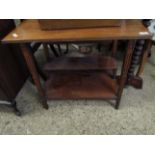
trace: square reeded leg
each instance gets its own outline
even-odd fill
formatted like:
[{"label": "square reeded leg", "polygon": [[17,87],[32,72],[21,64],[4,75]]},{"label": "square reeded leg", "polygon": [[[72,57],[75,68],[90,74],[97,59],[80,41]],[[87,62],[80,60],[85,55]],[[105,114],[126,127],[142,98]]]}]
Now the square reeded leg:
[{"label": "square reeded leg", "polygon": [[38,71],[37,70],[36,65],[34,61],[34,57],[30,50],[29,49],[26,44],[22,44],[20,45],[23,53],[24,58],[25,58],[27,65],[32,76],[34,82],[40,95],[42,99],[42,103],[44,108],[47,109],[48,109],[47,99],[46,101],[46,99],[44,90],[41,84],[41,83]]}]

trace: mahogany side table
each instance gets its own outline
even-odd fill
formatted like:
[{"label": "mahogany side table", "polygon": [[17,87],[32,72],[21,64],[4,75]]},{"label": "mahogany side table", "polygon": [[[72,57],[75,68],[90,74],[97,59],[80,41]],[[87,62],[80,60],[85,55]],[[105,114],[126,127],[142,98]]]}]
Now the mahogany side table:
[{"label": "mahogany side table", "polygon": [[[118,109],[123,91],[125,85],[128,80],[128,72],[131,62],[134,58],[133,55],[133,51],[135,47],[136,41],[143,45],[139,47],[142,53],[142,62],[139,69],[137,76],[139,76],[146,57],[146,54],[150,46],[151,35],[148,30],[144,27],[140,21],[136,20],[131,20],[123,21],[120,27],[97,28],[81,29],[57,30],[45,31],[41,30],[39,25],[38,20],[26,20],[13,31],[9,34],[3,39],[3,43],[7,43],[11,44],[16,43],[20,45],[28,67],[30,72],[31,73],[35,84],[42,99],[44,108],[48,109],[47,100],[60,99],[103,99],[108,100],[108,99],[116,101],[115,108]],[[27,47],[27,43],[36,42],[49,43],[47,42],[56,43],[80,43],[97,42],[101,42],[105,40],[127,40],[128,44],[127,49],[125,53],[122,67],[121,74],[116,77],[118,78],[112,78],[103,71],[115,69],[116,65],[116,60],[113,58],[105,58],[95,57],[83,58],[82,60],[62,59],[62,60],[58,58],[54,60],[52,60],[50,64],[45,65],[46,70],[50,71],[50,75],[46,82],[44,86],[41,85],[39,74],[36,68],[36,65],[34,61],[34,57]],[[134,84],[134,82],[129,79],[130,83]]]}]

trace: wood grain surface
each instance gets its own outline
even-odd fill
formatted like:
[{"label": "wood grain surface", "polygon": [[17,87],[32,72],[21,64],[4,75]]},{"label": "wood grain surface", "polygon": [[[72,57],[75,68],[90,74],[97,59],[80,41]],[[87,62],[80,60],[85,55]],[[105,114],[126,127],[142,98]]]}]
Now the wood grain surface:
[{"label": "wood grain surface", "polygon": [[80,42],[89,41],[96,41],[109,40],[113,40],[140,39],[150,39],[152,35],[148,32],[147,28],[144,27],[140,20],[126,20],[122,22],[121,27],[97,28],[76,29],[61,30],[57,30],[45,31],[41,30],[38,20],[25,20],[24,22],[4,38],[2,41],[6,43],[28,43],[33,41],[50,42],[75,42],[82,41]]}]

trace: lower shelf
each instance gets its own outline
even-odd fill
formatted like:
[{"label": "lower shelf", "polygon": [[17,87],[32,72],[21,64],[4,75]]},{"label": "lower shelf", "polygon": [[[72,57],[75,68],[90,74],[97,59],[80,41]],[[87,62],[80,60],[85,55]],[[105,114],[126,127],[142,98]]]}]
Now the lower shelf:
[{"label": "lower shelf", "polygon": [[44,67],[44,71],[47,73],[51,73],[53,71],[86,71],[86,70],[95,71],[112,70],[116,70],[117,66],[116,60],[114,58],[106,56],[102,56],[98,55],[100,56],[96,56],[78,57],[65,57],[55,58],[51,59],[51,62],[48,62]]},{"label": "lower shelf", "polygon": [[116,99],[117,97],[116,95],[118,87],[117,84],[116,80],[111,79],[110,77],[103,73],[97,73],[95,72],[89,73],[85,72],[87,73],[53,73],[50,78],[45,84],[46,96],[48,100],[53,99]]}]

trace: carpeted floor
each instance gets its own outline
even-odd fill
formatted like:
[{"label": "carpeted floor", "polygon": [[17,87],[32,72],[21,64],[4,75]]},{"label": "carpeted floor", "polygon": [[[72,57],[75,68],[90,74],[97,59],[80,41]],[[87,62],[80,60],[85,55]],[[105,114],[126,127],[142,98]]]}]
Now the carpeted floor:
[{"label": "carpeted floor", "polygon": [[22,111],[23,115],[22,117],[17,117],[10,109],[6,108],[0,108],[0,134],[98,134],[155,134],[155,66],[148,63],[145,67],[145,71],[143,75],[144,83],[144,88],[141,90],[137,90],[131,87],[124,90],[120,108],[119,110],[115,110],[110,103],[105,101],[99,100],[80,100],[54,101],[48,102],[50,106],[49,110],[43,109],[40,102],[39,97],[35,88],[29,81],[27,81],[17,97],[18,107]]}]

